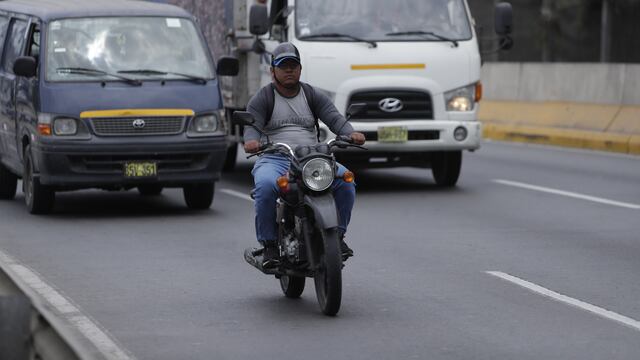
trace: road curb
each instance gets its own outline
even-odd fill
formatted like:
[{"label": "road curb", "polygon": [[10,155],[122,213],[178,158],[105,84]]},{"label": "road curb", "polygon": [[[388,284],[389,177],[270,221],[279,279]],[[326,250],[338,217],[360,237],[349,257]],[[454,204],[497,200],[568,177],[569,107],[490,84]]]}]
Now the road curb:
[{"label": "road curb", "polygon": [[549,145],[605,151],[630,154],[636,154],[640,155],[640,135],[615,134],[592,131],[546,127],[539,127],[503,124],[496,124],[488,122],[483,122],[483,137],[489,139],[507,141],[531,143]]}]

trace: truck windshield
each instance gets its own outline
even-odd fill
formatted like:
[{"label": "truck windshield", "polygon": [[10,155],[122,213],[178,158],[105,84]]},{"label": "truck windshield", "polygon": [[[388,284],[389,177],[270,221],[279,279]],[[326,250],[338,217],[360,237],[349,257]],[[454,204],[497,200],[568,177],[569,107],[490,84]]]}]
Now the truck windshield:
[{"label": "truck windshield", "polygon": [[308,36],[309,40],[354,41],[350,38],[333,36],[325,39],[321,34],[343,34],[373,41],[438,41],[467,40],[471,39],[471,31],[465,6],[464,0],[348,0],[296,0],[296,36],[304,40]]},{"label": "truck windshield", "polygon": [[[140,80],[157,79],[167,80],[174,79],[211,79],[213,75],[212,67],[201,38],[190,20],[182,18],[144,17],[105,17],[103,18],[69,19],[53,21],[49,24],[47,32],[46,61],[46,80],[54,81],[119,80],[112,74],[121,74],[128,79]],[[90,69],[95,71],[69,71],[69,69]]]}]

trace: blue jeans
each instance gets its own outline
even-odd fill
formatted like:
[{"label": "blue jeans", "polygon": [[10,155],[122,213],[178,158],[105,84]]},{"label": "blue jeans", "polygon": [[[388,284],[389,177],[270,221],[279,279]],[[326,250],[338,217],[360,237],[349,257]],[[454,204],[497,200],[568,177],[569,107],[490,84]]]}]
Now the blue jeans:
[{"label": "blue jeans", "polygon": [[[276,202],[279,192],[276,182],[277,178],[287,174],[291,160],[281,155],[273,154],[267,154],[260,157],[255,164],[252,171],[255,185],[255,224],[257,240],[262,243],[277,240],[276,207]],[[344,234],[350,221],[351,213],[355,199],[355,184],[345,182],[341,179],[337,179],[333,182],[332,187],[339,218],[339,228]],[[338,163],[338,176],[342,176],[347,169]]]}]

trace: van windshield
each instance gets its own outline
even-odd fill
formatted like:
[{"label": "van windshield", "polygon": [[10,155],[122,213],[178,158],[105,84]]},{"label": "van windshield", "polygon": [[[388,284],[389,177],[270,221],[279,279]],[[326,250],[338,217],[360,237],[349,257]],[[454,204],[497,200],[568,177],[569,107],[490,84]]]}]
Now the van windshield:
[{"label": "van windshield", "polygon": [[[105,17],[101,18],[71,19],[53,21],[49,24],[47,32],[46,63],[46,80],[53,81],[113,80],[118,78],[108,74],[123,74],[126,78],[143,80],[154,79],[211,79],[213,75],[212,67],[201,38],[191,20],[180,18],[147,17]],[[72,71],[77,69],[84,71]]]},{"label": "van windshield", "polygon": [[[471,31],[464,0],[351,0],[347,1],[339,0],[297,0],[295,9],[296,17],[296,37],[303,39],[339,41],[354,41],[353,37],[371,41],[436,41],[467,40],[471,39]],[[328,34],[324,40],[322,34]],[[346,35],[341,37],[335,34]]]}]

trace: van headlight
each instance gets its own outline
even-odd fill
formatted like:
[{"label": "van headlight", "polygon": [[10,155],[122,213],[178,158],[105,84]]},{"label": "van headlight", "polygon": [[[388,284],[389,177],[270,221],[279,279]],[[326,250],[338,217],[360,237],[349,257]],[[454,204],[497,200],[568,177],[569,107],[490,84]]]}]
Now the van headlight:
[{"label": "van headlight", "polygon": [[475,104],[475,100],[476,84],[471,85],[459,88],[449,91],[444,94],[446,105],[446,110],[449,111],[467,112],[473,110]]},{"label": "van headlight", "polygon": [[200,136],[217,135],[224,132],[225,127],[224,124],[224,115],[219,110],[218,112],[205,114],[196,116],[191,120],[188,132],[188,136]]},{"label": "van headlight", "polygon": [[304,184],[310,189],[314,191],[322,191],[327,189],[333,182],[335,175],[331,164],[327,159],[317,158],[308,161],[303,167],[302,175]]},{"label": "van headlight", "polygon": [[78,131],[78,127],[76,119],[70,118],[64,118],[62,117],[54,119],[53,124],[53,134],[60,136],[69,136],[76,135]]}]

